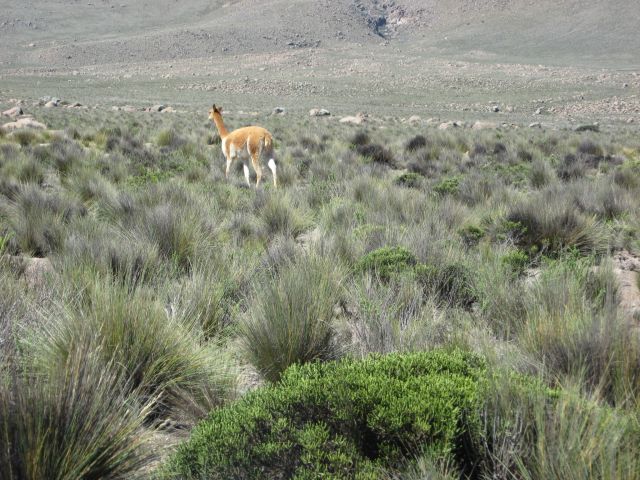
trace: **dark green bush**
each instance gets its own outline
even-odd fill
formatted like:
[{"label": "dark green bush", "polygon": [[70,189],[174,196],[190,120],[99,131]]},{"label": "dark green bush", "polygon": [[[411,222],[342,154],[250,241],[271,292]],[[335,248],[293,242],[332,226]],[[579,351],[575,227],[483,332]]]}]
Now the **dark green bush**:
[{"label": "dark green bush", "polygon": [[245,479],[295,478],[300,479],[380,479],[380,469],[397,466],[411,449],[422,446],[435,454],[451,454],[464,472],[474,465],[478,452],[476,448],[480,423],[481,387],[485,373],[484,362],[476,356],[458,351],[434,351],[406,355],[396,354],[357,361],[351,360],[322,364],[318,363],[292,367],[286,371],[280,383],[252,392],[235,404],[215,411],[193,430],[190,440],[181,446],[165,468],[170,478]]},{"label": "dark green bush", "polygon": [[502,264],[517,275],[521,275],[523,273],[530,263],[530,259],[526,252],[516,249],[506,254],[501,258]]},{"label": "dark green bush", "polygon": [[458,177],[446,177],[434,186],[433,189],[436,193],[443,196],[450,194],[456,194],[459,188],[460,180]]},{"label": "dark green bush", "polygon": [[408,172],[400,175],[395,179],[395,183],[398,185],[409,188],[419,188],[423,178],[423,176],[418,173],[412,172]]},{"label": "dark green bush", "polygon": [[394,274],[409,270],[416,264],[416,259],[414,255],[405,248],[397,246],[395,247],[383,247],[375,250],[367,254],[361,258],[357,265],[357,271],[370,271],[375,273],[381,280],[387,280]]},{"label": "dark green bush", "polygon": [[469,247],[477,245],[480,241],[485,235],[485,231],[480,227],[473,225],[469,225],[459,230],[459,233],[462,238],[463,242]]},{"label": "dark green bush", "polygon": [[366,144],[357,146],[356,150],[358,154],[370,160],[375,163],[388,164],[386,165],[395,166],[395,158],[392,152],[380,145],[376,144]]},{"label": "dark green bush", "polygon": [[421,135],[417,135],[410,139],[405,146],[405,150],[408,152],[412,152],[424,147],[427,145],[427,141],[425,137]]}]

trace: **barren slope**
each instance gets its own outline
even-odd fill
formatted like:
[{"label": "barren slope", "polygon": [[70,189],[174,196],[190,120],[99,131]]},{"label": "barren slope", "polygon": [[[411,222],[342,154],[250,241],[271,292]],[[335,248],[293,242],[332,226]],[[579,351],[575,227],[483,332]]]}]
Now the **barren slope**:
[{"label": "barren slope", "polygon": [[234,0],[10,0],[0,13],[0,30],[5,48],[0,51],[0,60],[5,67],[32,66],[59,68],[122,62],[139,62],[188,58],[223,57],[230,54],[254,52],[278,52],[299,48],[331,49],[336,46],[352,45],[364,55],[369,47],[385,41],[403,50],[417,50],[432,56],[465,56],[477,59],[583,64],[593,62],[607,64],[639,64],[640,37],[637,20],[640,16],[640,3],[633,0],[562,0]]}]

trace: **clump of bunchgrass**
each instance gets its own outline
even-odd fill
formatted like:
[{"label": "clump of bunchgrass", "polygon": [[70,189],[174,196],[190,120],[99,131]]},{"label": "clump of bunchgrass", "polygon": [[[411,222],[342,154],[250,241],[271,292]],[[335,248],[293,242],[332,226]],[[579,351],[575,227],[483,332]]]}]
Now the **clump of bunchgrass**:
[{"label": "clump of bunchgrass", "polygon": [[136,391],[145,402],[153,401],[153,417],[165,417],[180,412],[184,396],[190,393],[196,398],[203,389],[217,388],[219,403],[225,399],[230,387],[227,366],[224,361],[217,362],[215,349],[204,344],[196,318],[184,317],[178,312],[166,311],[164,306],[147,291],[139,289],[132,290],[109,280],[85,276],[80,293],[70,295],[71,307],[55,309],[48,313],[42,327],[35,328],[29,340],[31,350],[34,354],[38,368],[50,375],[82,349],[99,352],[99,359],[105,367],[110,364],[129,379],[126,389]]},{"label": "clump of bunchgrass", "polygon": [[342,275],[339,269],[332,261],[310,254],[298,258],[281,269],[278,275],[254,287],[250,308],[240,323],[240,336],[245,354],[250,363],[268,380],[275,381],[279,379],[283,371],[292,364],[336,358],[339,353],[334,342],[334,330],[332,325],[333,309],[341,297]]},{"label": "clump of bunchgrass", "polygon": [[0,477],[8,480],[48,478],[145,478],[144,468],[153,461],[153,455],[147,444],[150,438],[149,432],[143,429],[143,423],[150,410],[150,403],[137,397],[135,390],[128,388],[132,380],[120,371],[114,360],[105,363],[101,360],[102,352],[98,349],[85,348],[72,352],[46,377],[20,373],[0,381],[0,436],[3,446],[0,450]]}]

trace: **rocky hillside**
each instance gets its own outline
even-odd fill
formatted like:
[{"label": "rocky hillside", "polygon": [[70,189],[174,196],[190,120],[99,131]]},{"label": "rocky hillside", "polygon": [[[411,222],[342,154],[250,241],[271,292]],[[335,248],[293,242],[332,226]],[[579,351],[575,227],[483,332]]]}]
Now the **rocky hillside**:
[{"label": "rocky hillside", "polygon": [[30,67],[59,69],[124,62],[170,61],[174,59],[223,57],[231,54],[280,52],[304,48],[328,49],[352,47],[365,54],[368,47],[382,43],[394,46],[402,51],[439,56],[465,56],[477,59],[578,64],[591,62],[622,65],[639,63],[640,38],[636,20],[640,17],[640,3],[628,0],[612,0],[605,2],[594,0],[215,0],[11,0],[0,10],[0,32],[4,48],[0,49],[0,68]]}]

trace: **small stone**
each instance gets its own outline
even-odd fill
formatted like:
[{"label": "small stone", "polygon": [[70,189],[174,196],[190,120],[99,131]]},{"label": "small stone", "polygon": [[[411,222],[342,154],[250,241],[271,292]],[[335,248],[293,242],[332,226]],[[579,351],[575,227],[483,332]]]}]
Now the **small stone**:
[{"label": "small stone", "polygon": [[627,124],[631,124],[634,123],[634,118],[628,118],[626,122]]},{"label": "small stone", "polygon": [[420,116],[416,115],[412,115],[408,120],[408,123],[414,124],[419,123],[421,123],[422,120]]},{"label": "small stone", "polygon": [[529,128],[542,128],[542,126],[540,122],[536,122],[529,124]]},{"label": "small stone", "polygon": [[282,115],[286,113],[286,111],[284,107],[275,107],[272,111],[272,115]]},{"label": "small stone", "polygon": [[543,108],[541,107],[539,108],[534,112],[536,113],[534,114],[539,115],[543,114]]},{"label": "small stone", "polygon": [[496,105],[495,104],[492,108],[492,111],[496,113],[500,112],[500,107]]},{"label": "small stone", "polygon": [[170,107],[166,107],[161,110],[161,113],[175,113],[176,111],[173,107],[169,106]]},{"label": "small stone", "polygon": [[44,107],[46,108],[50,108],[57,107],[58,105],[58,103],[53,101],[49,101],[45,103]]},{"label": "small stone", "polygon": [[319,109],[315,108],[309,111],[309,115],[312,116],[330,116],[331,114],[329,111],[323,108]]}]

